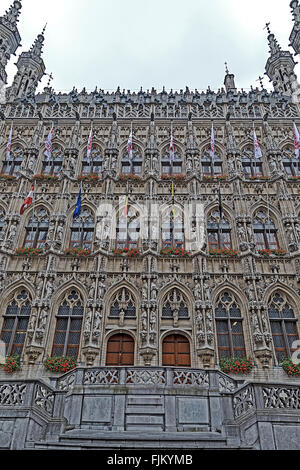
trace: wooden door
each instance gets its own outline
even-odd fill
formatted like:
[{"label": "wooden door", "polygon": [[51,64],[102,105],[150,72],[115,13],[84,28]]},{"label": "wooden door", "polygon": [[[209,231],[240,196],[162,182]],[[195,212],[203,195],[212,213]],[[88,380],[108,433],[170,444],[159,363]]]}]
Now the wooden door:
[{"label": "wooden door", "polygon": [[116,334],[110,338],[108,342],[107,347],[106,365],[115,366],[121,366],[134,365],[134,341],[132,337],[128,335],[124,334]]},{"label": "wooden door", "polygon": [[188,339],[181,335],[173,334],[166,337],[163,342],[162,349],[162,365],[164,366],[191,367],[190,352],[190,345]]}]

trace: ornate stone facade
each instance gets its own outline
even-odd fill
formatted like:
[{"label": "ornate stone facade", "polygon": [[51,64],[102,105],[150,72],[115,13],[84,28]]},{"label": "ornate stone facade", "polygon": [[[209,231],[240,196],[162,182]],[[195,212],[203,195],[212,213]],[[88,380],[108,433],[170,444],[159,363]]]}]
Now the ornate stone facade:
[{"label": "ornate stone facade", "polygon": [[[49,86],[36,95],[36,88],[46,69],[41,54],[45,33],[40,34],[29,52],[22,53],[17,64],[18,71],[11,87],[6,89],[6,100],[0,107],[0,150],[2,170],[0,177],[0,329],[9,354],[21,354],[23,370],[15,374],[18,379],[50,378],[41,365],[47,356],[62,355],[76,356],[80,367],[132,366],[132,384],[142,367],[142,378],[154,374],[156,380],[162,380],[161,366],[193,368],[201,379],[207,375],[206,369],[218,369],[221,357],[253,357],[256,366],[251,379],[289,382],[280,367],[281,358],[294,354],[299,339],[300,295],[300,206],[299,202],[300,158],[295,154],[293,124],[300,128],[299,104],[297,98],[298,83],[294,71],[295,63],[290,52],[282,51],[269,29],[270,55],[265,70],[274,86],[274,92],[256,88],[247,93],[236,88],[233,74],[227,70],[223,88],[219,90],[168,92],[155,90],[107,93],[97,88],[91,93],[74,89],[68,94],[58,94]],[[254,406],[253,390],[249,384],[233,397],[234,420]],[[0,20],[0,38],[4,27],[12,30],[11,39],[19,37],[15,26],[21,3],[15,1],[9,13]],[[36,385],[35,403],[52,408],[54,395],[42,385]],[[20,217],[20,207],[34,183],[34,205]],[[280,407],[281,394],[270,395],[265,385],[265,407]],[[52,158],[45,157],[45,141],[53,127]],[[262,152],[262,158],[255,158],[253,150],[253,124]],[[73,215],[80,186],[82,190],[81,215],[75,220]],[[6,79],[5,68],[9,53],[2,48],[2,79]],[[133,159],[128,158],[127,145],[131,130],[133,134]],[[92,156],[87,159],[87,145],[91,128],[93,132]],[[10,157],[5,154],[11,125],[13,130]],[[212,122],[215,136],[215,157],[210,154]],[[175,161],[170,162],[170,135],[174,137]],[[233,392],[229,378],[222,377],[225,392]],[[86,372],[93,383],[98,383],[100,373]],[[298,1],[291,3],[297,27]],[[23,385],[9,385],[18,388],[18,397],[23,398]],[[40,249],[31,255],[23,251],[27,248]],[[88,251],[74,255],[72,247]],[[203,209],[203,217],[197,218],[197,207]],[[124,215],[126,195],[128,199],[128,215]],[[189,253],[176,251],[185,248]]]}]

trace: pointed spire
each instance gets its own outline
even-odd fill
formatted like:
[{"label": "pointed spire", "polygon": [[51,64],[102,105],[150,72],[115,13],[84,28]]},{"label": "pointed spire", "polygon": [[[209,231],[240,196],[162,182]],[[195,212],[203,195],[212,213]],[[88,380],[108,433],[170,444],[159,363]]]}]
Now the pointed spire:
[{"label": "pointed spire", "polygon": [[293,20],[296,24],[300,23],[300,7],[298,1],[299,0],[292,0],[290,4],[290,7],[292,11],[293,17],[294,17]]},{"label": "pointed spire", "polygon": [[270,48],[270,52],[271,56],[273,56],[277,54],[279,52],[281,52],[281,48],[278,42],[273,33],[271,33],[270,27],[270,23],[266,23],[266,27],[263,29],[267,29],[268,35],[268,40]]},{"label": "pointed spire", "polygon": [[34,56],[40,58],[42,53],[42,49],[44,44],[45,37],[44,35],[47,24],[47,22],[42,31],[43,32],[39,34],[35,40],[29,52]]},{"label": "pointed spire", "polygon": [[229,71],[227,62],[225,62],[225,71],[226,75],[225,76],[224,83],[227,93],[230,91],[234,93],[236,93],[237,90],[235,84],[235,77],[233,73],[232,75]]},{"label": "pointed spire", "polygon": [[19,20],[20,11],[22,7],[21,1],[19,0],[15,0],[11,6],[10,6],[9,10],[5,12],[4,16],[2,18],[2,23],[10,29],[10,30],[15,31],[17,28],[17,23]]}]

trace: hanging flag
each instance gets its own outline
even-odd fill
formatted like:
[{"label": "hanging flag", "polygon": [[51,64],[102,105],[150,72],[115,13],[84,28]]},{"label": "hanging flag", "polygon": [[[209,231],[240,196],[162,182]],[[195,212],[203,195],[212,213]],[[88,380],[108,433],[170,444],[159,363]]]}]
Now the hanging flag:
[{"label": "hanging flag", "polygon": [[130,160],[132,160],[133,156],[133,141],[132,128],[131,131],[128,141],[127,145],[127,149],[128,155]]},{"label": "hanging flag", "polygon": [[221,192],[220,185],[218,190],[219,206],[219,210],[220,218],[222,221],[223,215],[223,210],[222,201]]},{"label": "hanging flag", "polygon": [[293,124],[294,128],[294,139],[295,153],[297,158],[299,158],[300,148],[300,139],[299,132],[297,128],[295,123]]},{"label": "hanging flag", "polygon": [[33,197],[34,187],[33,185],[28,195],[24,201],[24,202],[21,207],[20,211],[20,215],[24,215],[23,214],[27,208],[28,208],[32,205],[33,201]]},{"label": "hanging flag", "polygon": [[9,137],[6,150],[6,160],[10,160],[11,158],[11,146],[12,138],[13,124],[11,124],[10,133],[9,132]]},{"label": "hanging flag", "polygon": [[45,143],[46,151],[44,153],[47,158],[47,160],[50,160],[52,156],[52,147],[53,129],[53,125],[50,131],[47,139]]},{"label": "hanging flag", "polygon": [[254,149],[254,154],[255,158],[259,159],[262,158],[262,152],[257,138],[255,130],[254,123],[253,124],[253,131]]},{"label": "hanging flag", "polygon": [[82,189],[81,186],[79,192],[75,209],[73,215],[73,219],[76,219],[81,213],[81,197]]},{"label": "hanging flag", "polygon": [[211,137],[211,156],[213,162],[215,158],[215,144],[214,127],[212,122]]},{"label": "hanging flag", "polygon": [[87,153],[87,160],[90,165],[90,163],[91,159],[90,159],[92,148],[93,134],[93,130],[91,126],[91,128],[88,142]]},{"label": "hanging flag", "polygon": [[125,204],[124,217],[127,217],[129,209],[129,199],[128,195],[126,195]]},{"label": "hanging flag", "polygon": [[173,219],[175,219],[175,210],[174,205],[175,195],[174,188],[174,184],[172,181],[172,201],[173,207],[172,209]]},{"label": "hanging flag", "polygon": [[171,163],[171,166],[174,161],[175,157],[175,153],[174,142],[173,136],[171,133],[170,146],[170,165]]}]

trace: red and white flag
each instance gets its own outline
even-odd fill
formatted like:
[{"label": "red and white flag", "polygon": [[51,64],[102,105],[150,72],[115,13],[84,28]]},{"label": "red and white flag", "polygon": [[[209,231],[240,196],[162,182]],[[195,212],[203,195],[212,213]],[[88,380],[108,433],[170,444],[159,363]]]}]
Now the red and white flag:
[{"label": "red and white flag", "polygon": [[127,150],[128,154],[130,160],[132,160],[133,156],[133,140],[132,129],[128,140],[127,146]]},{"label": "red and white flag", "polygon": [[214,127],[212,123],[211,136],[211,156],[213,162],[215,158],[215,144]]},{"label": "red and white flag", "polygon": [[34,187],[33,185],[29,193],[21,207],[20,211],[20,215],[24,215],[23,214],[27,208],[28,208],[32,205],[33,201],[33,197]]},{"label": "red and white flag", "polygon": [[172,164],[174,162],[175,156],[174,139],[172,134],[171,133],[170,146],[170,164]]},{"label": "red and white flag", "polygon": [[45,143],[46,150],[45,153],[44,153],[47,158],[47,160],[50,160],[52,155],[52,147],[53,129],[53,125],[50,131],[47,139]]},{"label": "red and white flag", "polygon": [[12,136],[13,128],[13,124],[11,124],[10,132],[9,134],[9,138],[7,143],[6,152],[6,160],[10,160],[11,158],[11,148]]},{"label": "red and white flag", "polygon": [[93,131],[91,127],[88,143],[87,152],[87,160],[89,164],[90,162],[90,158],[92,149],[93,135]]},{"label": "red and white flag", "polygon": [[294,139],[295,153],[297,158],[299,158],[300,146],[300,139],[299,132],[297,128],[295,122],[294,125]]},{"label": "red and white flag", "polygon": [[254,154],[255,158],[259,159],[262,158],[262,152],[257,138],[255,130],[254,123],[253,124],[253,131],[254,149]]}]

